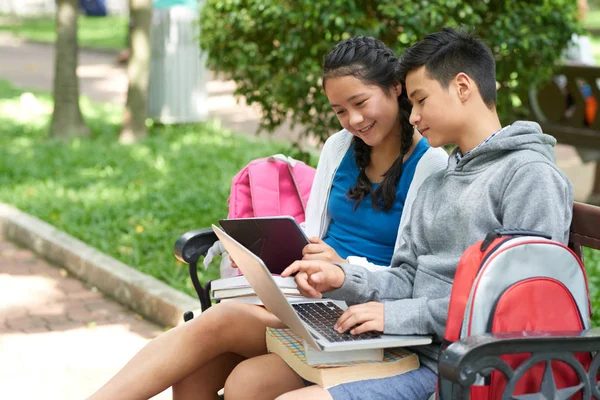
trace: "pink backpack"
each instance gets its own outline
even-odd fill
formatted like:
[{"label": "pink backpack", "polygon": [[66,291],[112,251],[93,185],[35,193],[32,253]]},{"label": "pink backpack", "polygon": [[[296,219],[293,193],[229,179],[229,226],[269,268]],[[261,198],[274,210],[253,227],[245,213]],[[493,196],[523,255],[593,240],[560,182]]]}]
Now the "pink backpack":
[{"label": "pink backpack", "polygon": [[289,215],[295,218],[299,224],[305,221],[305,212],[316,170],[302,162],[280,154],[272,156],[253,160],[237,174],[233,178],[228,202],[229,206],[228,219],[241,218]]}]

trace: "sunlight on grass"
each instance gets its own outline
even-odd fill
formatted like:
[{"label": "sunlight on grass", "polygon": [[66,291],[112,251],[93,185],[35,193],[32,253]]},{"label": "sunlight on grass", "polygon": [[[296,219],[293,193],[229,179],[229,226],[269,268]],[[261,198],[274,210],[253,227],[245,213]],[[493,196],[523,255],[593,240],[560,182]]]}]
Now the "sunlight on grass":
[{"label": "sunlight on grass", "polygon": [[52,112],[52,103],[46,98],[39,98],[34,94],[30,92],[23,92],[18,98],[6,99],[0,103],[0,112],[4,115],[12,115],[15,121],[18,121],[23,123],[28,122],[39,124],[44,116],[46,116]]},{"label": "sunlight on grass", "polygon": [[[228,195],[232,176],[252,159],[289,151],[289,145],[256,138],[236,135],[213,122],[175,126],[152,126],[148,139],[130,146],[119,145],[117,141],[122,110],[112,104],[95,104],[86,99],[81,102],[85,119],[93,133],[93,139],[79,138],[64,144],[47,136],[52,107],[51,98],[48,93],[20,91],[4,81],[0,81],[0,171],[0,199],[44,220],[90,245],[189,294],[194,292],[185,267],[173,258],[173,244],[179,236],[187,231],[207,226],[226,215]],[[217,268],[199,273],[202,282],[218,276]],[[40,104],[33,113],[27,107],[32,104]]]},{"label": "sunlight on grass", "polygon": [[[126,47],[126,40],[128,28],[128,16],[120,16],[92,17],[81,14],[78,18],[78,42],[81,47],[88,47],[102,49],[108,49],[119,50]],[[54,16],[32,17],[19,17],[0,15],[2,19],[0,26],[0,31],[7,31],[23,39],[48,43],[54,43],[56,39],[56,25]]]},{"label": "sunlight on grass", "polygon": [[595,63],[600,66],[600,37],[596,36],[591,36],[590,39],[593,54],[594,54]]},{"label": "sunlight on grass", "polygon": [[588,29],[594,30],[595,29],[600,29],[600,10],[590,10],[587,14],[584,22],[584,26]]},{"label": "sunlight on grass", "polygon": [[588,31],[591,43],[592,51],[594,55],[595,63],[600,66],[600,9],[593,9],[588,12],[585,19],[584,24],[585,27]]}]

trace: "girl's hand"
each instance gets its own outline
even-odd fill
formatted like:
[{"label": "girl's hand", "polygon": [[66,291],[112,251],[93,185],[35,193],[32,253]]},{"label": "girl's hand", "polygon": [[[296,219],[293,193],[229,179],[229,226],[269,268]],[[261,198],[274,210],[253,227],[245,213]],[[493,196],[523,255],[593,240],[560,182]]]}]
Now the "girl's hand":
[{"label": "girl's hand", "polygon": [[350,334],[356,335],[368,331],[374,331],[383,332],[384,326],[384,307],[383,303],[377,302],[369,302],[363,304],[355,305],[348,308],[342,315],[335,324],[334,329],[340,333],[350,330]]},{"label": "girl's hand", "polygon": [[236,268],[237,270],[238,266],[235,263],[233,259],[232,259],[230,255],[229,258],[232,268]]},{"label": "girl's hand", "polygon": [[307,245],[303,248],[303,260],[319,260],[329,262],[346,262],[348,261],[340,257],[332,247],[328,245],[321,239],[317,237],[312,237],[308,239],[311,243]]},{"label": "girl's hand", "polygon": [[310,298],[322,298],[322,293],[338,288],[342,285],[345,279],[345,274],[343,269],[333,264],[318,260],[303,260],[296,261],[287,268],[281,274],[282,277],[290,276],[294,274],[296,283],[301,294]]}]

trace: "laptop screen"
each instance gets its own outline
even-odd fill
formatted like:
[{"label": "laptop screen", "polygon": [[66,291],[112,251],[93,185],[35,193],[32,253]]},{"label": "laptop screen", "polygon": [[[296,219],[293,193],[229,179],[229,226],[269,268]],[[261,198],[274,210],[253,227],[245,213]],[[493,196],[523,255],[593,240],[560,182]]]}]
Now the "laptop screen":
[{"label": "laptop screen", "polygon": [[237,242],[230,236],[216,226],[212,225],[213,230],[225,248],[237,265],[267,309],[275,315],[285,324],[308,343],[317,348],[321,348],[320,347],[306,328],[273,279],[270,272],[261,259]]}]

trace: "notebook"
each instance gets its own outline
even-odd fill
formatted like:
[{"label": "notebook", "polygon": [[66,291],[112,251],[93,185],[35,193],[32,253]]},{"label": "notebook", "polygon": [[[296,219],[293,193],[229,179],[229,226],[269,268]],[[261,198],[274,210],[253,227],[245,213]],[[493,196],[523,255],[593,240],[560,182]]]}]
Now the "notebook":
[{"label": "notebook", "polygon": [[[336,319],[348,306],[343,302],[324,299],[318,301],[312,300],[306,303],[300,302],[289,303],[276,283],[262,260],[216,226],[212,225],[213,230],[225,248],[232,257],[265,306],[293,331],[304,340],[305,344],[321,351],[332,353],[329,362],[334,362],[337,358],[343,361],[358,360],[383,360],[383,348],[413,346],[431,344],[431,336],[407,335],[394,335],[367,333],[359,335],[340,334],[332,328]],[[325,318],[329,318],[327,324],[320,323]]]}]

